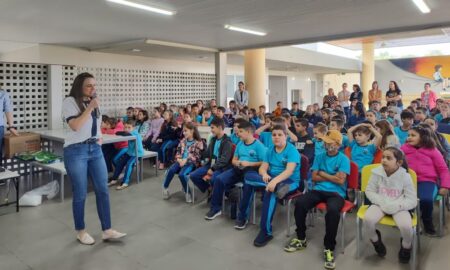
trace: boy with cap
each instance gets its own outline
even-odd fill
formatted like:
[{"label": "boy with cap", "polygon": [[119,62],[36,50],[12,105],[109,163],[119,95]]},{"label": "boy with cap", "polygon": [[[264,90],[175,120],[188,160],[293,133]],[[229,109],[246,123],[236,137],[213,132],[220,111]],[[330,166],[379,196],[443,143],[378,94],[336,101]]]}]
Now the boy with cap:
[{"label": "boy with cap", "polygon": [[336,130],[330,130],[326,135],[321,138],[325,144],[326,152],[316,156],[312,168],[313,173],[312,178],[314,183],[313,190],[298,198],[295,208],[295,216],[297,237],[295,237],[283,248],[287,252],[292,252],[303,249],[307,247],[306,234],[306,226],[305,222],[308,211],[313,208],[319,203],[324,202],[327,204],[327,212],[325,216],[325,220],[326,232],[324,240],[324,257],[325,263],[324,265],[326,269],[334,269],[335,265],[333,252],[336,244],[336,238],[340,217],[340,209],[344,206],[347,188],[346,178],[350,173],[350,160],[342,153],[338,151],[342,143],[342,134]]}]

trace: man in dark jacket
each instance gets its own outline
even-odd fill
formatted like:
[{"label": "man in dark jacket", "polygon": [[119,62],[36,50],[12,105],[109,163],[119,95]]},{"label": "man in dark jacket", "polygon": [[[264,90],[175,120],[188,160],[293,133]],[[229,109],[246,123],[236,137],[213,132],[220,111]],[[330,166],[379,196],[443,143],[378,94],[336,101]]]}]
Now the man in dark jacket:
[{"label": "man in dark jacket", "polygon": [[231,167],[232,149],[232,141],[224,132],[225,125],[223,119],[218,118],[214,118],[211,124],[211,131],[213,136],[203,156],[205,162],[203,166],[190,173],[190,179],[203,193],[210,190],[217,176]]}]

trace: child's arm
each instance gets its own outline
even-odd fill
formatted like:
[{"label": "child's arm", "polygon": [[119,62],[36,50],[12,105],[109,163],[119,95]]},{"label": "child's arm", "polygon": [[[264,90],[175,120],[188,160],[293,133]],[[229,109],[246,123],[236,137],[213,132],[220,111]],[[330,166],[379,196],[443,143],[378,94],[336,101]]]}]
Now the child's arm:
[{"label": "child's arm", "polygon": [[350,144],[354,139],[353,136],[353,132],[360,124],[353,126],[352,127],[348,129],[347,134],[348,140]]},{"label": "child's arm", "polygon": [[372,125],[368,124],[364,124],[364,126],[368,127],[372,133],[375,137],[374,140],[373,140],[376,147],[379,148],[381,144],[382,138],[382,136]]},{"label": "child's arm", "polygon": [[271,180],[268,184],[266,188],[266,190],[271,191],[269,192],[274,192],[277,184],[289,178],[293,173],[297,164],[294,162],[288,162],[284,171],[277,176],[272,179]]},{"label": "child's arm", "polygon": [[324,181],[328,181],[341,185],[345,183],[347,175],[343,172],[338,172],[334,175],[331,175],[323,171],[313,171],[312,178],[313,181],[318,182]]},{"label": "child's arm", "polygon": [[262,162],[261,166],[259,168],[259,173],[262,177],[264,182],[268,183],[271,178],[268,174],[267,171],[269,167],[269,164],[266,162]]},{"label": "child's arm", "polygon": [[292,142],[297,142],[298,140],[297,136],[286,126],[287,133],[289,137]]},{"label": "child's arm", "polygon": [[435,148],[434,149],[432,153],[431,158],[433,161],[434,166],[439,176],[440,181],[440,187],[439,194],[441,195],[445,195],[448,193],[448,189],[450,189],[450,174],[447,166],[441,153]]},{"label": "child's arm", "polygon": [[255,131],[255,134],[259,135],[271,126],[270,125],[268,122],[267,124],[265,124],[259,128]]},{"label": "child's arm", "polygon": [[366,188],[365,194],[372,204],[375,204],[381,207],[385,206],[385,200],[380,194],[379,196],[378,189],[379,181],[380,181],[379,177],[376,177],[372,174],[369,179],[368,184]]}]

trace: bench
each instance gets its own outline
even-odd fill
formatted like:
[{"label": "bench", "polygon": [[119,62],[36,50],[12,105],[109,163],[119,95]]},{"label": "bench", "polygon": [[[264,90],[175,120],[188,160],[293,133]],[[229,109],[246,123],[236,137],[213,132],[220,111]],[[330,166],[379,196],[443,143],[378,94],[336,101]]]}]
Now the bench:
[{"label": "bench", "polygon": [[[49,164],[45,164],[34,161],[29,164],[30,168],[31,177],[31,181],[33,181],[33,177],[34,177],[33,171],[34,167],[37,167],[50,171],[51,175],[51,179],[53,182],[53,173],[56,173],[60,175],[59,182],[60,180],[60,197],[61,201],[64,201],[64,178],[67,173],[66,168],[65,170],[64,162],[58,162]],[[32,187],[32,182],[31,185]]]}]

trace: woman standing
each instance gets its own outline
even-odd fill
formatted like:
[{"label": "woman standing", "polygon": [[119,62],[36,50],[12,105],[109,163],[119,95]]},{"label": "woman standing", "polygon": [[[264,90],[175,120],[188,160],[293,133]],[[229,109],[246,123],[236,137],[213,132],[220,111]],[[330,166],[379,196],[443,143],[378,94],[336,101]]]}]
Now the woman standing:
[{"label": "woman standing", "polygon": [[327,103],[325,102],[329,103],[330,107],[332,104],[336,104],[338,103],[338,99],[334,92],[333,88],[329,88],[328,91],[328,95],[324,96],[323,100],[323,104]]},{"label": "woman standing", "polygon": [[91,179],[94,189],[96,197],[97,210],[103,232],[102,239],[107,240],[122,238],[127,235],[111,229],[109,194],[108,190],[107,181],[108,175],[101,147],[102,142],[100,128],[101,123],[98,98],[96,98],[95,81],[94,77],[88,73],[82,73],[77,76],[74,81],[69,96],[63,102],[63,112],[64,118],[70,128],[65,139],[64,150],[64,164],[72,184],[73,198],[72,207],[75,226],[77,233],[77,238],[81,244],[92,245],[96,242],[85,230],[84,215],[84,209],[87,192],[88,178],[88,174]]},{"label": "woman standing", "polygon": [[356,99],[359,101],[357,102],[362,102],[363,94],[359,85],[358,84],[354,84],[353,87],[353,91],[350,96],[350,101],[354,101],[352,100]]},{"label": "woman standing", "polygon": [[389,102],[395,102],[397,107],[401,109],[399,110],[403,110],[402,95],[401,91],[398,86],[398,84],[394,81],[390,81],[389,85],[389,89],[386,94],[386,101]]},{"label": "woman standing", "polygon": [[372,88],[369,92],[369,103],[373,102],[374,101],[378,101],[381,105],[382,96],[382,92],[380,88],[379,90],[379,86],[377,81],[374,81],[372,84]]}]

